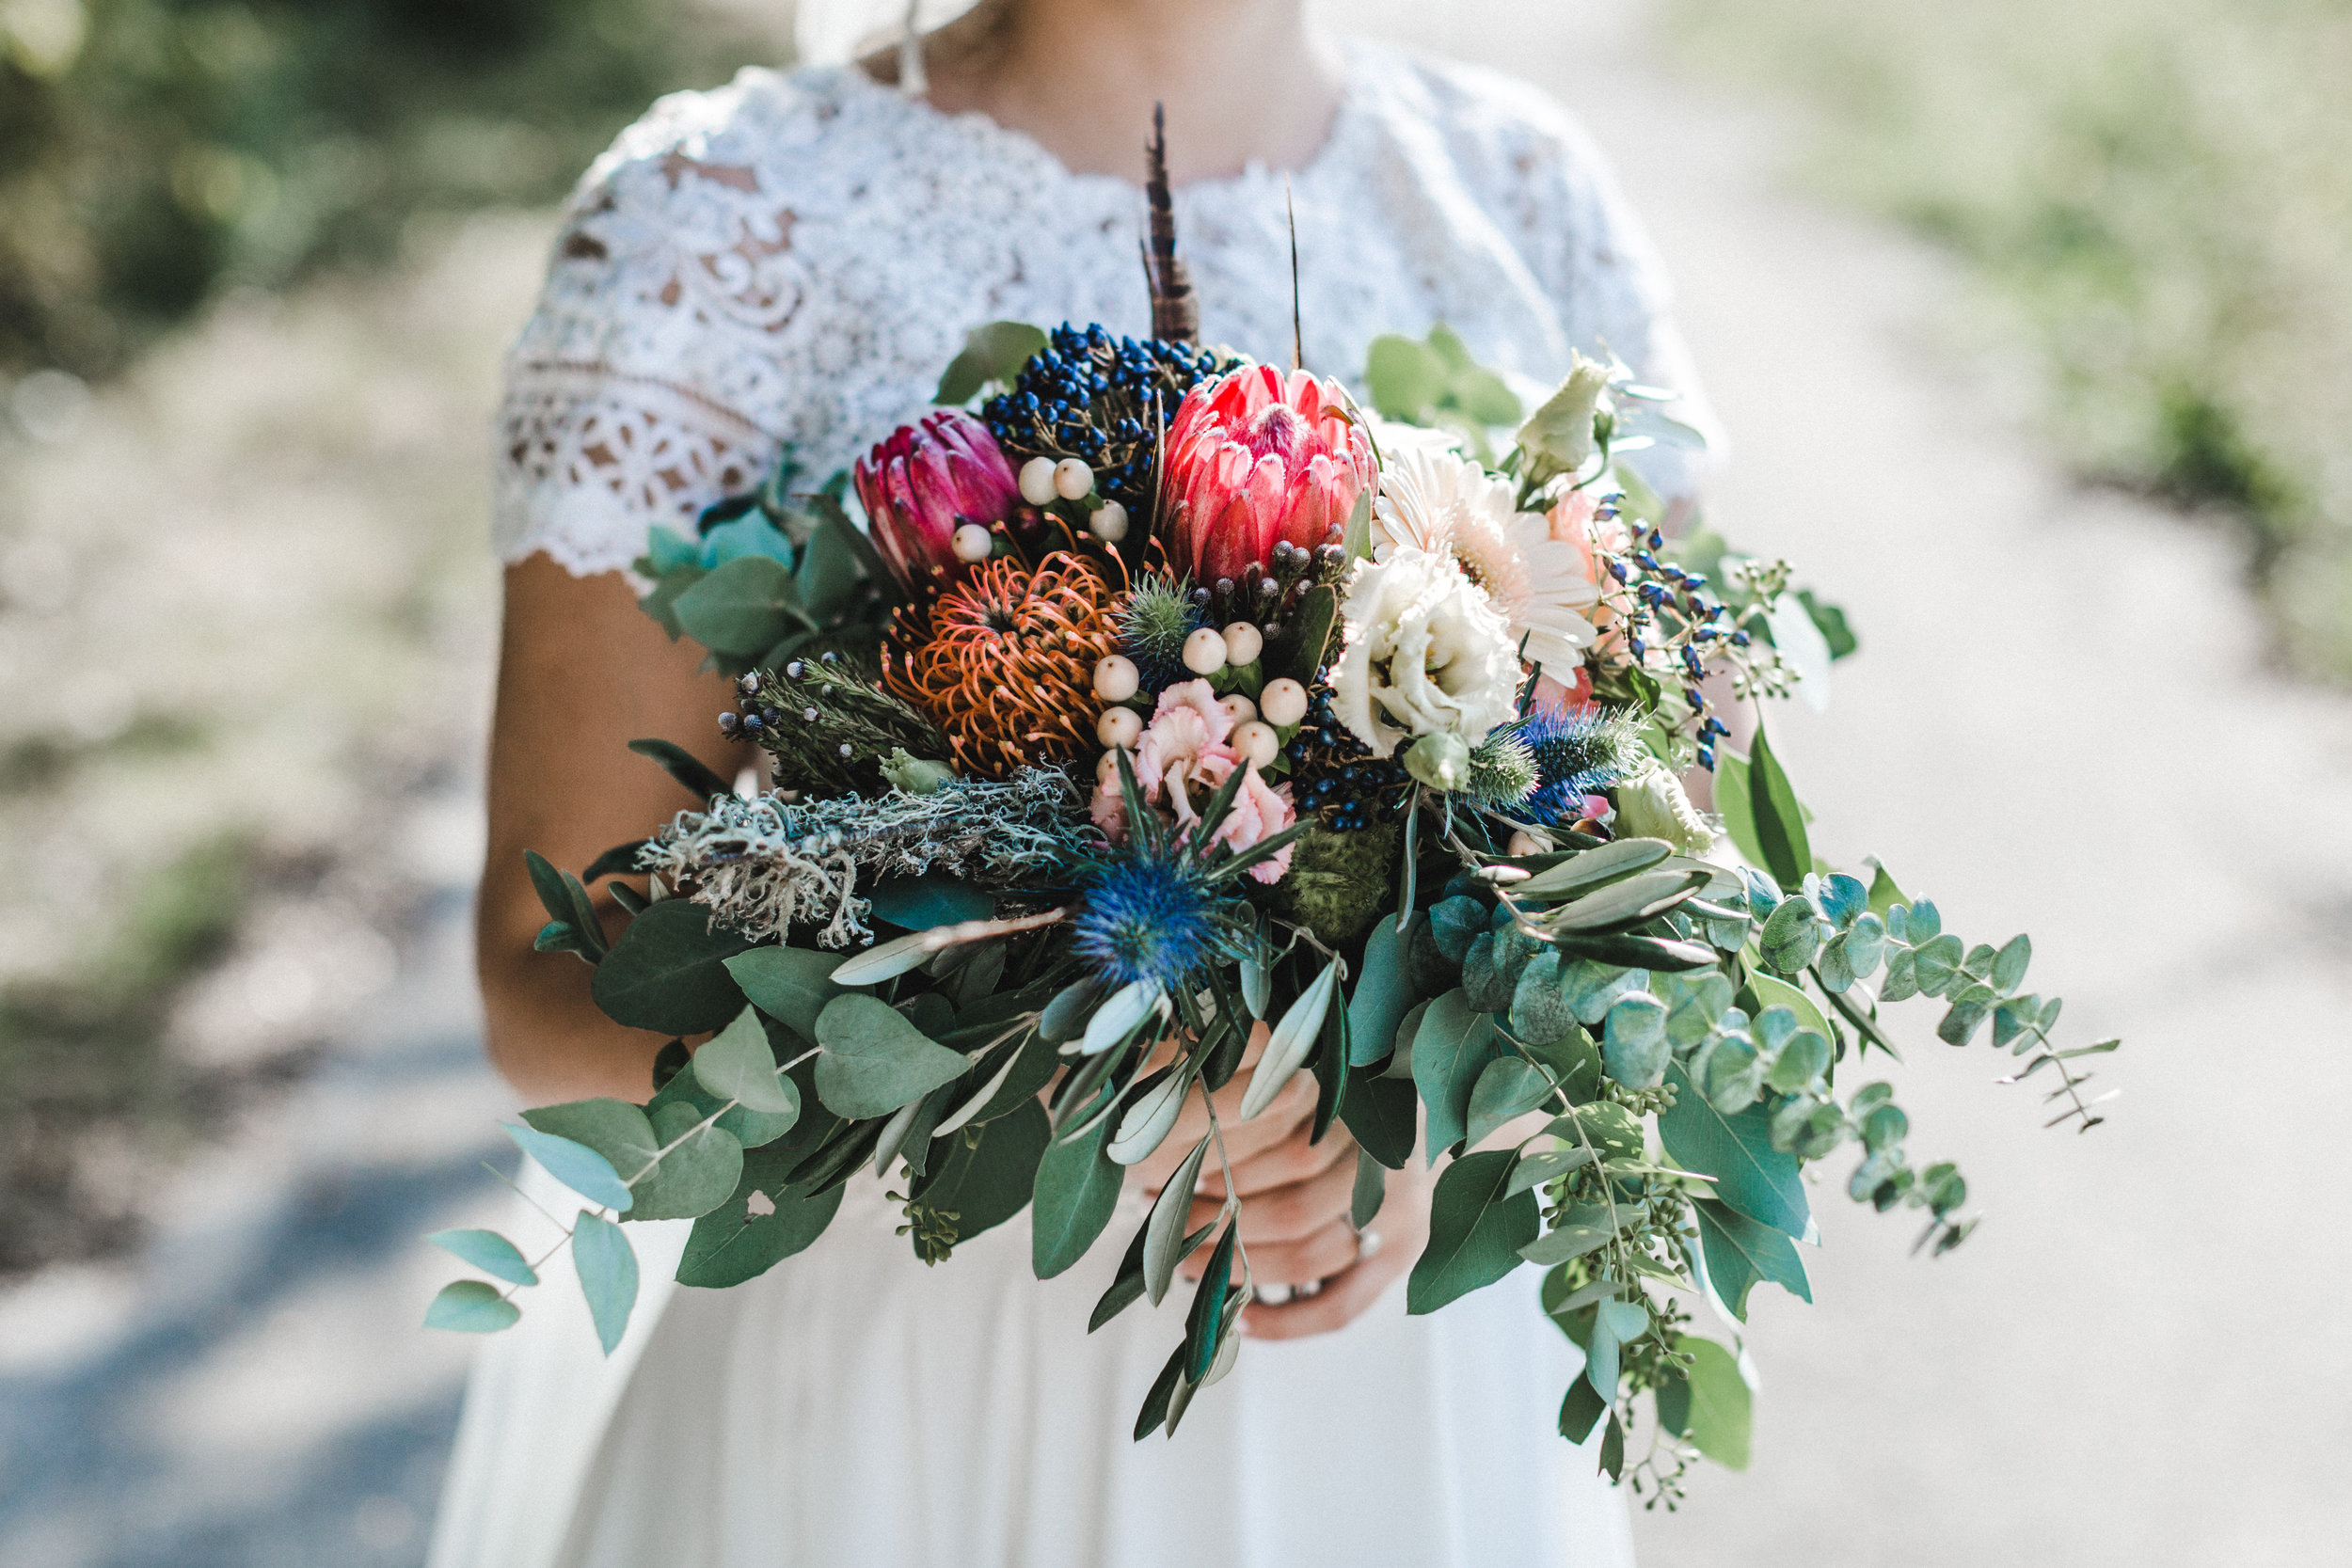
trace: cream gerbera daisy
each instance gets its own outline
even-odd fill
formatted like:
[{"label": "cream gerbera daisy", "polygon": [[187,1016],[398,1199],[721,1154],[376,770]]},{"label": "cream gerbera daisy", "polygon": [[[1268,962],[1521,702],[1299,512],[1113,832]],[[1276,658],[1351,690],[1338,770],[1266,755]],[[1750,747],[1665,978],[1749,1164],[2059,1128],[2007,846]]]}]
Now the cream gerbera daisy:
[{"label": "cream gerbera daisy", "polygon": [[1479,464],[1433,443],[1399,443],[1385,447],[1373,531],[1375,559],[1402,546],[1452,557],[1503,618],[1527,661],[1561,681],[1572,680],[1597,633],[1586,613],[1598,602],[1599,589],[1587,574],[1584,556],[1571,542],[1555,540],[1547,516],[1517,511],[1512,482],[1490,475]]}]

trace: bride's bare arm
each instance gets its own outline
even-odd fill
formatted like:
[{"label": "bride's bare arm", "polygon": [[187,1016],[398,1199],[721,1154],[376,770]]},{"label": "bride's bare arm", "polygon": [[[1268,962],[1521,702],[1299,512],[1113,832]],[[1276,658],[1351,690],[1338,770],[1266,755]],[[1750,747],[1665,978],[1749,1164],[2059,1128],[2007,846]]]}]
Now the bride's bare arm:
[{"label": "bride's bare arm", "polygon": [[[643,835],[691,801],[660,768],[624,749],[633,739],[660,736],[684,745],[729,778],[743,760],[719,739],[713,721],[732,695],[723,677],[700,672],[701,647],[667,640],[617,574],[578,578],[541,554],[507,569],[499,685],[489,760],[488,847],[478,911],[477,953],[490,1057],[501,1072],[534,1103],[607,1095],[641,1101],[651,1090],[650,1067],[663,1038],[612,1023],[590,1001],[591,970],[572,956],[535,953],[532,942],[548,918],[529,882],[522,854],[533,848],[558,866],[577,872],[612,846]],[[609,898],[598,897],[603,912],[618,914]]]}]

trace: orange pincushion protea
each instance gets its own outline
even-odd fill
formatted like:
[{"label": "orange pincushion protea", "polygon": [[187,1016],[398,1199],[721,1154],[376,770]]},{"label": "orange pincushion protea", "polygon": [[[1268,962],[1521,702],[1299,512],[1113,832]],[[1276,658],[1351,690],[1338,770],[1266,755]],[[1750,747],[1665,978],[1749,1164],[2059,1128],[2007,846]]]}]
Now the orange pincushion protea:
[{"label": "orange pincushion protea", "polygon": [[1117,650],[1113,590],[1094,564],[1066,552],[1054,552],[1030,572],[1008,558],[991,562],[939,595],[921,632],[903,619],[892,628],[893,648],[885,657],[885,683],[894,692],[927,710],[947,735],[957,763],[972,774],[1000,777],[1022,766],[1073,759],[1092,746],[1101,704],[1091,690],[1096,662]]}]

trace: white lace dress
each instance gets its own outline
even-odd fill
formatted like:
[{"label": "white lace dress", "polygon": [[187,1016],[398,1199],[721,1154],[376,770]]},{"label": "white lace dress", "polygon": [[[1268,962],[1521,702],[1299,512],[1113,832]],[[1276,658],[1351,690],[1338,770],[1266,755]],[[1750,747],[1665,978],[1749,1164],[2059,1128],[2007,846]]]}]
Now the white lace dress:
[{"label": "white lace dress", "polygon": [[[607,1361],[563,1272],[530,1296],[523,1323],[485,1344],[470,1386],[432,1556],[437,1568],[1072,1568],[1613,1565],[1632,1560],[1622,1502],[1553,1424],[1578,1354],[1535,1308],[1532,1269],[1424,1319],[1405,1316],[1401,1285],[1343,1332],[1304,1341],[1246,1344],[1235,1372],[1195,1402],[1177,1438],[1131,1442],[1133,1417],[1180,1329],[1183,1307],[1136,1307],[1089,1338],[1086,1318],[1119,1259],[1115,1243],[1050,1284],[1031,1279],[1025,1215],[966,1243],[936,1270],[914,1259],[879,1180],[863,1178],[818,1244],[748,1285],[711,1292],[670,1286],[684,1223],[631,1226],[646,1280],[628,1338]],[[564,227],[541,305],[514,349],[501,433],[498,548],[511,562],[542,550],[579,575],[627,568],[656,521],[684,527],[706,503],[753,483],[786,447],[820,477],[917,413],[970,327],[997,318],[1147,330],[1136,186],[1070,172],[1036,143],[975,116],[946,117],[845,68],[746,73],[727,89],[666,98],[588,172]],[[1550,382],[1575,348],[1614,350],[1648,380],[1692,388],[1651,255],[1584,135],[1548,99],[1507,79],[1353,44],[1343,103],[1324,150],[1294,177],[1307,363],[1355,377],[1375,334],[1451,325],[1484,362]],[[1204,339],[1277,360],[1291,347],[1291,285],[1282,177],[1260,168],[1177,191],[1180,236],[1201,301]]]}]

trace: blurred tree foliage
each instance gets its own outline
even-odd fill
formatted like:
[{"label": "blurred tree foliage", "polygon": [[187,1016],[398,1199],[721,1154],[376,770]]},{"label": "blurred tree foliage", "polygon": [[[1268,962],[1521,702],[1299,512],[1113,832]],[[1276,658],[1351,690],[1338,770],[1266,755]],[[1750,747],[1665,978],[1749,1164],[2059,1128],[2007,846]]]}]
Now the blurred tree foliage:
[{"label": "blurred tree foliage", "polygon": [[1693,54],[1776,90],[1795,89],[1824,113],[1810,166],[1833,189],[1904,218],[1965,256],[2045,365],[2056,425],[2086,471],[2222,510],[2243,525],[2250,567],[2293,659],[2312,673],[2352,681],[2352,5],[2334,0],[1678,0],[1673,12]]},{"label": "blurred tree foliage", "polygon": [[723,80],[735,64],[772,52],[772,45],[679,0],[0,0],[0,370],[54,365],[87,377],[119,369],[145,338],[227,284],[275,287],[323,262],[378,261],[394,251],[408,217],[421,210],[551,201],[613,133],[665,89]]}]

